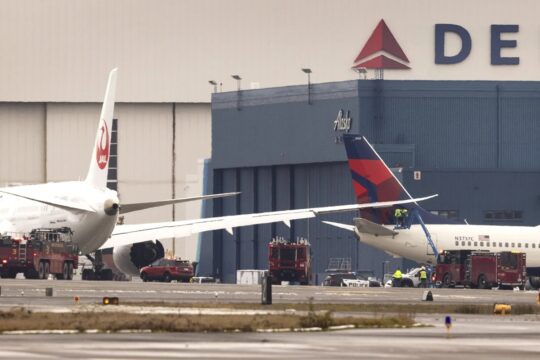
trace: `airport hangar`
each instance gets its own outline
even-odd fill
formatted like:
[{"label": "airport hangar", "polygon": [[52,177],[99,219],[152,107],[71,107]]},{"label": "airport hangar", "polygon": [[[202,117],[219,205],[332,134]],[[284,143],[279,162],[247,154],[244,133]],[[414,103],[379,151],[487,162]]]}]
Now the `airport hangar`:
[{"label": "airport hangar", "polygon": [[[407,190],[416,197],[438,193],[439,197],[422,204],[426,209],[450,218],[463,219],[475,224],[538,225],[540,221],[540,82],[357,80],[213,94],[212,103],[212,137],[211,184],[214,192],[241,191],[241,197],[214,202],[213,216],[308,207],[337,205],[355,203],[345,151],[339,137],[345,132],[362,134],[372,143],[390,167],[397,169]],[[267,243],[276,236],[294,240],[298,237],[308,238],[314,251],[313,270],[319,283],[330,258],[351,258],[353,269],[372,270],[380,277],[386,260],[390,269],[399,265],[406,268],[414,265],[406,261],[402,264],[385,254],[355,240],[351,233],[325,225],[321,219],[351,223],[355,213],[342,213],[313,219],[293,221],[290,229],[282,223],[234,229],[233,236],[223,230],[203,236],[200,271],[219,277],[226,282],[234,282],[237,269],[266,268],[268,259]],[[336,129],[336,119],[350,119],[350,129]]]},{"label": "airport hangar", "polygon": [[[93,144],[107,73],[114,67],[120,68],[115,115],[118,120],[116,176],[122,203],[197,195],[203,191],[203,161],[212,157],[210,94],[214,88],[207,82],[214,79],[217,91],[234,91],[240,84],[230,76],[240,74],[242,89],[279,87],[305,83],[306,75],[300,68],[310,68],[312,83],[340,82],[358,78],[350,67],[365,64],[369,80],[379,68],[384,68],[384,84],[389,80],[473,80],[468,85],[473,88],[483,80],[516,81],[516,96],[527,95],[533,86],[525,81],[540,81],[537,13],[540,5],[536,0],[523,0],[509,8],[505,0],[454,1],[398,0],[343,0],[336,2],[321,0],[263,0],[255,2],[240,0],[155,1],[139,0],[122,0],[86,2],[25,0],[0,3],[0,152],[0,184],[35,183],[84,178]],[[356,61],[382,19],[408,59],[398,70],[382,66],[397,60],[395,52],[378,65],[378,52]],[[196,218],[201,215],[200,202],[153,209],[126,215],[126,223],[151,222]],[[536,223],[534,214],[519,197],[502,198],[509,190],[497,190],[497,204],[485,209],[515,209],[522,220],[499,220],[505,223]],[[527,156],[518,158],[513,167],[532,176],[537,167],[530,165],[534,152],[526,149],[537,142],[529,137],[536,133],[525,128],[523,142],[511,149]],[[177,255],[190,259],[196,256],[198,235],[175,241]],[[382,145],[420,142],[404,139],[369,139]],[[204,267],[206,273],[216,275],[212,256]],[[442,54],[457,61],[448,64],[433,56]],[[327,265],[319,251],[316,272]],[[534,193],[521,186],[523,197],[535,199]],[[505,82],[500,82],[501,100],[508,95]],[[499,141],[501,165],[508,154],[502,152],[504,144]],[[324,120],[336,118],[337,105]],[[202,245],[200,254],[203,264],[208,253]],[[449,30],[443,42],[437,29]],[[396,50],[395,46],[382,49],[378,44],[370,50]],[[474,220],[460,208],[459,216]],[[230,166],[217,161],[217,170]],[[413,184],[412,193],[425,193]],[[314,107],[319,86],[314,84]],[[227,259],[232,245],[224,245]],[[514,118],[519,120],[523,109],[518,109]],[[416,157],[414,166],[426,166]],[[241,267],[253,265],[242,259]],[[479,152],[465,155],[475,159]],[[441,192],[439,187],[424,192]],[[265,246],[268,235],[259,241]],[[324,156],[316,162],[329,161]],[[345,195],[344,203],[353,199]],[[171,241],[164,244],[171,250]]]}]

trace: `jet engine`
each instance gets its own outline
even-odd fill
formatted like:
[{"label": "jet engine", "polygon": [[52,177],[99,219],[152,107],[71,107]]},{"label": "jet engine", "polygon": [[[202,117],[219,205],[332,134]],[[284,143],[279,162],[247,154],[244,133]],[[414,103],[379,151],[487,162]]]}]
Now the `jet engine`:
[{"label": "jet engine", "polygon": [[164,257],[164,249],[162,243],[156,240],[157,241],[149,241],[116,247],[113,250],[113,262],[117,269],[127,275],[135,276],[139,276],[139,269],[150,264],[156,260]]},{"label": "jet engine", "polygon": [[119,210],[119,204],[111,199],[107,199],[104,203],[104,211],[106,215],[112,216],[117,214]]}]

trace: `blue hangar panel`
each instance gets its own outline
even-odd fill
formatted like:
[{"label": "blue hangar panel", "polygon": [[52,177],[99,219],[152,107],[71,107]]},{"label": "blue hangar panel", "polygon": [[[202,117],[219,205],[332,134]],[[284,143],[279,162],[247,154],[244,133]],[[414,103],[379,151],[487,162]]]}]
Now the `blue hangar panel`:
[{"label": "blue hangar panel", "polygon": [[[233,214],[351,203],[354,199],[345,153],[339,137],[346,131],[365,135],[381,154],[389,166],[402,168],[403,182],[415,197],[439,192],[440,197],[424,204],[427,209],[448,217],[466,218],[471,223],[533,225],[540,219],[540,193],[537,188],[540,178],[540,121],[540,84],[535,82],[362,80],[330,83],[212,94],[212,158],[210,164],[210,192],[242,191],[237,199],[216,200],[207,215],[220,216]],[[290,229],[282,224],[270,224],[235,230],[234,236],[222,231],[205,234],[200,244],[200,270],[202,274],[216,276],[227,282],[235,282],[237,269],[267,268],[267,244],[275,235],[291,239],[306,237],[312,242],[314,280],[320,282],[331,257],[350,257],[353,269],[372,270],[381,278],[385,263],[388,270],[413,266],[411,262],[395,259],[375,249],[357,242],[349,233],[326,226],[317,219],[295,221]],[[348,223],[355,214],[328,215],[325,219]]]}]

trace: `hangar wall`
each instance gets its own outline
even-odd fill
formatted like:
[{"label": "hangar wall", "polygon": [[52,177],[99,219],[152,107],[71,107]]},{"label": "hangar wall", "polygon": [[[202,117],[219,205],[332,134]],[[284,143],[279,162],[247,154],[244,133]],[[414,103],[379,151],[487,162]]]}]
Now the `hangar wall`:
[{"label": "hangar wall", "polygon": [[[118,120],[118,183],[121,201],[125,203],[201,195],[203,188],[202,167],[201,161],[210,157],[210,142],[200,140],[210,138],[210,108],[207,104],[156,103],[120,103],[115,106],[115,116]],[[84,179],[87,173],[96,132],[101,107],[100,103],[0,103],[0,148],[6,155],[0,165],[0,183],[4,185],[18,183],[27,184]],[[200,217],[201,202],[194,202],[176,205],[174,211],[171,205],[125,215],[125,223],[154,222],[187,219]],[[195,260],[197,248],[197,236],[176,240],[174,249],[178,255],[191,260]],[[173,251],[173,242],[166,240],[163,245]],[[176,148],[173,156],[173,141]]]},{"label": "hangar wall", "polygon": [[[212,104],[212,161],[215,191],[242,190],[241,200],[226,199],[214,208],[216,215],[249,212],[258,206],[270,210],[291,207],[320,206],[352,203],[354,198],[343,145],[336,140],[341,133],[334,128],[334,121],[339,111],[350,114],[352,120],[350,132],[364,134],[391,167],[402,167],[404,184],[413,195],[420,196],[438,193],[439,197],[424,204],[427,209],[467,219],[470,223],[536,225],[540,216],[538,185],[540,178],[539,141],[540,84],[535,82],[493,82],[363,80],[312,85],[309,104],[306,85],[216,94]],[[224,232],[214,232],[213,238],[207,238],[201,243],[212,249],[211,265],[202,264],[202,269],[221,276],[224,281],[234,281],[236,270],[248,266],[267,267],[263,252],[254,263],[253,247],[264,248],[273,235],[282,235],[290,239],[300,235],[309,238],[316,253],[315,273],[323,272],[330,257],[351,257],[356,268],[369,268],[381,275],[383,261],[392,261],[385,254],[368,247],[355,248],[355,241],[342,230],[329,228],[316,220],[294,222],[292,229],[288,230],[281,225],[255,227],[254,232],[238,231],[232,236]],[[353,215],[331,215],[337,221],[349,223]],[[258,190],[246,185],[255,175],[259,180]],[[413,171],[421,171],[421,180],[413,180]]]}]

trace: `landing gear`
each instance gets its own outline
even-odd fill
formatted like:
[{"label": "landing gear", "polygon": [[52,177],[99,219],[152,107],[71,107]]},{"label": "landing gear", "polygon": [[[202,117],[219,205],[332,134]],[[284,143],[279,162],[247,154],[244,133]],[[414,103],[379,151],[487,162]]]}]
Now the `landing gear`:
[{"label": "landing gear", "polygon": [[102,256],[101,251],[96,251],[93,256],[87,253],[86,257],[92,262],[93,268],[91,269],[83,269],[82,274],[82,280],[101,280],[110,281],[114,279],[114,275],[111,269],[106,268],[102,260]]}]

